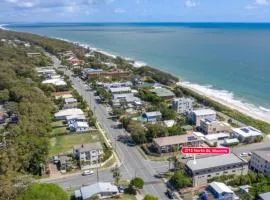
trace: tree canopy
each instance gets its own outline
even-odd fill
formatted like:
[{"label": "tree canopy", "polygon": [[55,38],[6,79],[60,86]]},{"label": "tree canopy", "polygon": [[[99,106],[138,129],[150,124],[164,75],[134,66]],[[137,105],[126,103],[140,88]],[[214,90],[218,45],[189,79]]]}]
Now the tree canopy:
[{"label": "tree canopy", "polygon": [[53,184],[44,184],[46,183],[41,184],[37,183],[32,183],[28,188],[22,195],[23,196],[18,197],[17,200],[67,200],[69,199],[67,194],[60,186]]}]

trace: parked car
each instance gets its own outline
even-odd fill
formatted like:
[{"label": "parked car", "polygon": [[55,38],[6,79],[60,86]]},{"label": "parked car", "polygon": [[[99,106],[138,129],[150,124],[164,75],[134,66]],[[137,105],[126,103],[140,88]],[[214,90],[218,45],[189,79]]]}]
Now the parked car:
[{"label": "parked car", "polygon": [[251,156],[252,154],[252,152],[248,152],[248,155]]},{"label": "parked car", "polygon": [[165,194],[166,194],[166,196],[170,199],[174,199],[172,192],[169,190],[167,190]]},{"label": "parked car", "polygon": [[53,162],[54,164],[58,164],[59,160],[59,156],[53,156]]},{"label": "parked car", "polygon": [[187,159],[192,158],[192,155],[185,154],[187,155],[182,156],[182,159]]},{"label": "parked car", "polygon": [[248,155],[248,153],[244,152],[240,154],[240,157],[247,157]]},{"label": "parked car", "polygon": [[84,176],[93,175],[95,173],[91,170],[86,170],[84,171],[83,171],[82,175]]},{"label": "parked car", "polygon": [[122,186],[118,186],[118,189],[119,193],[124,193],[124,188]]}]

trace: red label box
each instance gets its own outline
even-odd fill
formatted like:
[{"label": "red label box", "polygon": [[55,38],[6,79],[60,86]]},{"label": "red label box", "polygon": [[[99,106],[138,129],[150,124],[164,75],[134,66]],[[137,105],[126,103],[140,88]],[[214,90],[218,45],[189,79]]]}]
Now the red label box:
[{"label": "red label box", "polygon": [[228,154],[230,153],[230,149],[225,147],[220,148],[216,147],[218,148],[212,147],[214,148],[210,147],[211,148],[207,147],[208,148],[204,147],[183,147],[181,151],[184,154]]}]

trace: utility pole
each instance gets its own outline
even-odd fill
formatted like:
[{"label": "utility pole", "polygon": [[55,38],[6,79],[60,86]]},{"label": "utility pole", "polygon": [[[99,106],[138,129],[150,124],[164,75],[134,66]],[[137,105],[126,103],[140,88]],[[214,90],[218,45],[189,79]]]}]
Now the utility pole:
[{"label": "utility pole", "polygon": [[99,183],[99,157],[98,155],[98,159],[97,172],[97,183]]}]

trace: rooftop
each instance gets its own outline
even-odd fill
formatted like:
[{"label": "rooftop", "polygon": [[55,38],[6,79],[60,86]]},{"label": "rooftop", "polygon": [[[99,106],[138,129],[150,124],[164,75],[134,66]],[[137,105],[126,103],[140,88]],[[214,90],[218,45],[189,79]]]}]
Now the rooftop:
[{"label": "rooftop", "polygon": [[187,134],[185,135],[179,135],[163,137],[158,138],[154,138],[153,141],[160,146],[163,146],[172,145],[186,143],[190,141],[195,141],[200,139],[193,134]]},{"label": "rooftop", "polygon": [[120,87],[116,88],[111,88],[109,89],[112,93],[121,92],[131,91],[131,88],[129,87]]},{"label": "rooftop", "polygon": [[168,97],[175,96],[175,95],[172,91],[162,87],[158,88],[156,88],[151,91],[157,95],[157,96],[162,97]]},{"label": "rooftop", "polygon": [[233,193],[233,191],[225,184],[221,182],[212,182],[208,185],[211,187],[218,193],[220,194],[229,193]]},{"label": "rooftop", "polygon": [[248,127],[234,128],[233,131],[234,132],[242,136],[242,137],[246,137],[259,136],[264,134],[261,131],[250,126],[246,126]]},{"label": "rooftop", "polygon": [[259,194],[260,198],[263,200],[269,200],[270,198],[270,192],[265,193]]},{"label": "rooftop", "polygon": [[205,139],[210,140],[216,140],[220,138],[224,138],[228,137],[226,138],[230,137],[230,134],[228,133],[215,133],[217,134],[213,134],[205,135]]},{"label": "rooftop", "polygon": [[89,128],[89,126],[87,122],[76,121],[75,123],[74,121],[74,125],[77,129],[78,127],[81,128]]},{"label": "rooftop", "polygon": [[66,104],[70,103],[74,103],[78,101],[74,98],[72,97],[70,98],[65,98],[64,100]]},{"label": "rooftop", "polygon": [[270,162],[270,151],[254,151],[253,153],[265,160],[269,162]]},{"label": "rooftop", "polygon": [[144,113],[147,118],[151,117],[162,116],[161,112],[159,111],[155,111],[151,112],[146,112]]},{"label": "rooftop", "polygon": [[96,142],[96,143],[83,144],[79,145],[75,145],[74,144],[73,149],[78,151],[81,152],[89,151],[98,149],[102,149],[102,146],[100,142]]},{"label": "rooftop", "polygon": [[[87,186],[81,187],[80,191],[81,195],[81,196],[83,200],[88,199],[92,196],[99,193],[104,192],[104,193],[108,192],[113,193],[118,193],[118,187],[108,182],[100,182]],[[77,191],[79,190],[75,191],[75,194],[78,195],[79,191]]]},{"label": "rooftop", "polygon": [[82,115],[84,114],[82,110],[80,109],[74,108],[70,108],[72,109],[65,109],[61,110],[53,115],[56,117],[66,116],[73,115]]},{"label": "rooftop", "polygon": [[103,70],[101,69],[88,68],[84,70],[86,71],[86,72],[90,74],[93,73],[103,72]]},{"label": "rooftop", "polygon": [[216,115],[216,111],[215,111],[211,109],[197,109],[199,110],[195,110],[191,111],[197,116],[208,115]]},{"label": "rooftop", "polygon": [[219,167],[227,165],[237,164],[244,163],[248,163],[246,162],[234,154],[232,152],[231,154],[214,156],[207,157],[201,158],[196,159],[196,163],[195,165],[193,160],[189,160],[186,165],[193,171],[203,170],[206,169]]},{"label": "rooftop", "polygon": [[66,119],[67,121],[76,119],[85,120],[86,119],[85,115],[69,115],[71,116],[66,116]]}]

